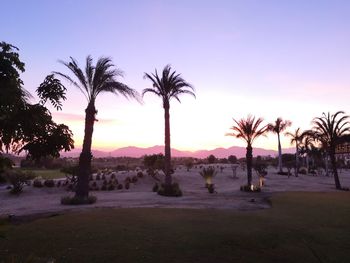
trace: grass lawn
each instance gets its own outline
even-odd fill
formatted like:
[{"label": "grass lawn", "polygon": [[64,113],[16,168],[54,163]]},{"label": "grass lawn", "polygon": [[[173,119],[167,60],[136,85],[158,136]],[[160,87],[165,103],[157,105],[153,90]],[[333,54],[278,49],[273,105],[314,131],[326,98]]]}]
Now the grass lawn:
[{"label": "grass lawn", "polygon": [[60,173],[60,169],[26,169],[20,168],[24,171],[31,171],[36,175],[34,176],[39,176],[43,178],[44,179],[52,179],[61,178],[65,178],[65,174],[61,172]]},{"label": "grass lawn", "polygon": [[209,263],[240,262],[350,262],[350,192],[338,192],[334,193],[284,193],[272,197],[272,209],[245,212],[222,210],[152,209],[98,209],[67,214],[33,221],[16,226],[3,223],[0,227],[0,262],[153,262],[205,262]]}]

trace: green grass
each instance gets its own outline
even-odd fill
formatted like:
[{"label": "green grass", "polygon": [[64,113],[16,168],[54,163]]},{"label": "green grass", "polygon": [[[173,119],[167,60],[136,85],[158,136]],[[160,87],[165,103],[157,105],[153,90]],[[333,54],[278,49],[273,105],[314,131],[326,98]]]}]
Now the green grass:
[{"label": "green grass", "polygon": [[20,168],[24,171],[32,171],[35,175],[36,176],[41,177],[44,179],[49,179],[64,178],[65,176],[65,174],[59,171],[61,170],[57,169],[26,169]]},{"label": "green grass", "polygon": [[350,262],[350,194],[342,192],[334,193],[284,193],[274,197],[271,209],[247,212],[220,210],[153,209],[95,209],[83,212],[70,213],[54,217],[42,219],[16,226],[12,225],[0,225],[0,262],[48,262],[51,258],[58,262],[182,262],[284,262]]}]

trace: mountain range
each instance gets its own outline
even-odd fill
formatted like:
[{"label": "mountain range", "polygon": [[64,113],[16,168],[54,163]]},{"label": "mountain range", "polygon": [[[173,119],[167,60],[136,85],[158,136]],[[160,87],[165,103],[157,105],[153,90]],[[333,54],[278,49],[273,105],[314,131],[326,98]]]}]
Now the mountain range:
[{"label": "mountain range", "polygon": [[[210,150],[185,151],[174,149],[172,149],[172,157],[184,157],[205,158],[212,154],[218,158],[226,158],[230,155],[234,155],[239,158],[244,157],[246,153],[246,148],[244,147],[234,146],[229,148],[218,148]],[[162,153],[164,152],[164,146],[155,146],[144,148],[132,146],[128,146],[111,151],[107,151],[93,150],[92,153],[95,158],[108,157],[120,157],[124,156],[131,157],[141,157],[147,154],[148,155]],[[258,148],[253,148],[253,155],[256,156],[258,155],[263,156],[277,156],[277,151],[268,149]],[[61,155],[63,157],[78,157],[81,151],[78,147],[69,152],[62,152]],[[296,149],[292,148],[281,149],[283,153],[294,153]]]}]

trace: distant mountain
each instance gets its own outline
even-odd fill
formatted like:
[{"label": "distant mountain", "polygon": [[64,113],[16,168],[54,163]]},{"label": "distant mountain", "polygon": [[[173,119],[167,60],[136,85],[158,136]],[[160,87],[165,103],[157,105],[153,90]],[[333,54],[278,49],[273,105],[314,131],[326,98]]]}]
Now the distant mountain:
[{"label": "distant mountain", "polygon": [[[178,150],[176,149],[172,149],[172,157],[186,157],[205,158],[212,154],[219,158],[226,158],[230,155],[235,155],[239,158],[244,157],[246,153],[246,148],[244,147],[235,146],[228,148],[218,148],[211,150],[185,151]],[[110,152],[95,150],[92,151],[92,153],[95,158],[108,157],[120,157],[124,156],[133,157],[140,157],[146,155],[162,153],[164,152],[164,146],[154,146],[146,148],[131,146],[117,149]],[[253,155],[255,156],[259,155],[264,156],[276,156],[278,151],[266,149],[260,148],[253,148]],[[61,153],[62,157],[78,157],[81,151],[81,149],[76,148],[69,152]],[[294,148],[287,148],[283,149],[283,153],[294,153]]]}]

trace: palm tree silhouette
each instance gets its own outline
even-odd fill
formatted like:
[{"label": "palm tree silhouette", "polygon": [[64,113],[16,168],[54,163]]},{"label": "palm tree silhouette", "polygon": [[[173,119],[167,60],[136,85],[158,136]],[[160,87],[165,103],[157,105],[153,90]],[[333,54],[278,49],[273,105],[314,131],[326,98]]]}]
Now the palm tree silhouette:
[{"label": "palm tree silhouette", "polygon": [[328,111],[328,114],[323,113],[321,117],[317,117],[313,119],[313,130],[316,137],[322,144],[325,148],[330,158],[331,163],[335,182],[336,189],[341,189],[341,186],[338,174],[336,162],[335,151],[337,144],[341,142],[342,137],[350,132],[350,123],[348,120],[350,117],[342,111],[339,111],[334,114],[330,114]]},{"label": "palm tree silhouette", "polygon": [[300,128],[297,128],[294,133],[288,132],[285,133],[286,136],[290,136],[291,137],[290,144],[294,144],[295,142],[296,149],[295,158],[296,163],[295,164],[295,174],[296,178],[298,176],[299,160],[299,155],[300,145],[302,140],[304,136]]},{"label": "palm tree silhouette", "polygon": [[226,135],[235,137],[243,139],[247,144],[246,150],[247,168],[247,174],[248,186],[250,187],[252,183],[252,166],[253,150],[252,145],[255,140],[260,136],[265,134],[268,130],[268,125],[262,126],[264,127],[259,127],[263,121],[263,118],[254,119],[256,118],[250,115],[246,119],[242,119],[238,121],[234,119],[235,125],[229,128],[235,132],[226,134]]},{"label": "palm tree silhouette", "polygon": [[87,99],[88,105],[85,111],[85,124],[84,137],[82,151],[79,158],[78,181],[76,189],[76,197],[83,201],[88,199],[89,187],[89,177],[91,173],[91,161],[92,157],[91,148],[94,124],[97,111],[95,107],[95,102],[98,95],[102,93],[109,92],[116,94],[120,94],[128,98],[138,98],[137,92],[126,85],[116,80],[117,77],[122,77],[123,75],[122,71],[114,67],[110,58],[104,57],[99,58],[95,66],[91,63],[94,63],[90,55],[86,59],[85,72],[80,68],[76,60],[70,56],[70,62],[59,61],[71,71],[77,80],[77,81],[65,74],[58,72],[53,72],[56,74],[61,76],[82,92]]},{"label": "palm tree silhouette", "polygon": [[179,96],[183,94],[187,94],[191,95],[195,97],[194,89],[191,84],[185,81],[181,76],[181,75],[172,70],[170,65],[166,65],[164,68],[161,76],[159,76],[157,70],[153,73],[149,74],[145,72],[144,78],[150,80],[153,86],[152,88],[147,88],[143,90],[142,95],[143,96],[147,93],[152,93],[162,98],[163,106],[164,110],[165,128],[165,185],[170,187],[172,183],[171,171],[171,157],[170,134],[170,100],[173,98],[180,102]]},{"label": "palm tree silhouette", "polygon": [[268,124],[268,129],[274,133],[277,134],[278,142],[278,167],[279,173],[280,173],[284,172],[282,170],[283,165],[282,164],[282,152],[280,140],[280,133],[284,131],[287,127],[291,126],[292,122],[288,120],[283,121],[283,119],[279,117],[279,119],[278,117],[274,123],[272,123]]}]

